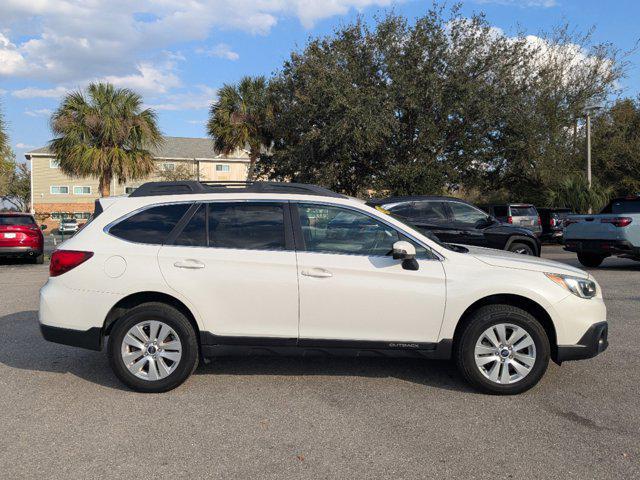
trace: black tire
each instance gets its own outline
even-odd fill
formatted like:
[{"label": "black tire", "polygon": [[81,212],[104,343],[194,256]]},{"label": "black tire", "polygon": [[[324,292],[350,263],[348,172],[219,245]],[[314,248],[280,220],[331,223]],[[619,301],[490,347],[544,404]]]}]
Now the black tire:
[{"label": "black tire", "polygon": [[43,264],[44,262],[44,254],[38,254],[34,259],[34,263],[37,264]]},{"label": "black tire", "polygon": [[593,268],[599,267],[603,261],[606,257],[602,255],[591,253],[578,253],[577,256],[579,261],[583,266]]},{"label": "black tire", "polygon": [[[109,362],[116,376],[126,385],[136,391],[147,393],[157,393],[169,391],[181,385],[191,375],[198,365],[199,351],[196,333],[188,319],[178,310],[166,304],[153,302],[142,304],[128,311],[113,327],[110,334],[108,349]],[[139,378],[129,371],[126,366],[121,354],[121,348],[123,340],[130,328],[146,320],[158,320],[166,324],[175,331],[182,345],[182,355],[175,370],[165,378],[152,381]]]},{"label": "black tire", "polygon": [[535,256],[533,248],[529,245],[525,243],[519,242],[514,242],[508,247],[508,251],[515,253],[526,255]]},{"label": "black tire", "polygon": [[[535,386],[543,376],[548,366],[550,355],[550,347],[547,335],[541,324],[529,313],[519,308],[509,305],[487,305],[474,312],[455,342],[454,357],[460,371],[467,381],[478,390],[489,394],[512,395],[521,393]],[[500,323],[508,323],[523,328],[533,340],[536,351],[536,358],[533,366],[527,375],[514,383],[499,384],[492,381],[481,372],[475,361],[475,349],[476,343],[485,330]]]}]

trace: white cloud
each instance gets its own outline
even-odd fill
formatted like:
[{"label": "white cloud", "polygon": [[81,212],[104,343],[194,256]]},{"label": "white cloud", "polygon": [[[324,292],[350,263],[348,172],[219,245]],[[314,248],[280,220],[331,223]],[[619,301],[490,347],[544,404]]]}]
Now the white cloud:
[{"label": "white cloud", "polygon": [[52,115],[53,111],[49,109],[44,108],[42,109],[25,110],[25,114],[29,116],[36,117],[48,117]]},{"label": "white cloud", "polygon": [[224,43],[220,43],[207,49],[198,49],[197,53],[203,54],[212,57],[216,57],[234,61],[240,59],[239,54],[232,50],[230,46]]},{"label": "white cloud", "polygon": [[164,96],[156,102],[151,101],[148,106],[158,111],[198,110],[208,109],[212,101],[216,98],[217,90],[205,85],[198,85],[196,89],[184,92],[168,94]]},{"label": "white cloud", "polygon": [[59,87],[44,89],[40,88],[30,87],[12,91],[12,95],[16,97],[21,99],[40,98],[59,98],[70,91],[65,87],[59,86]]},{"label": "white cloud", "polygon": [[15,146],[16,149],[29,149],[36,148],[34,147],[36,146],[23,143],[19,143],[15,144]]},{"label": "white cloud", "polygon": [[558,2],[555,0],[475,0],[476,2],[482,4],[495,4],[509,6],[524,7],[536,7],[549,8],[557,6]]},{"label": "white cloud", "polygon": [[[294,16],[307,28],[319,20],[372,6],[388,6],[393,0],[189,0],[164,0],[160,1],[144,0],[133,2],[118,0],[55,0],[1,0],[0,5],[0,58],[0,59],[0,76],[32,78],[58,84],[81,83],[89,77],[101,78],[109,76],[127,78],[127,82],[149,84],[149,71],[145,80],[137,80],[131,77],[146,76],[141,70],[143,58],[148,58],[150,53],[189,41],[205,41],[214,30],[238,30],[253,34],[267,34],[282,18]],[[237,53],[221,48],[217,54],[231,60],[237,59]]]},{"label": "white cloud", "polygon": [[203,125],[207,123],[207,120],[187,120],[187,123],[194,125]]},{"label": "white cloud", "polygon": [[137,72],[133,74],[121,76],[110,75],[101,79],[113,84],[118,87],[124,87],[129,88],[141,94],[150,93],[160,94],[168,92],[172,88],[179,87],[181,84],[179,77],[173,72],[173,66],[155,66],[149,63],[142,63],[137,66]]}]

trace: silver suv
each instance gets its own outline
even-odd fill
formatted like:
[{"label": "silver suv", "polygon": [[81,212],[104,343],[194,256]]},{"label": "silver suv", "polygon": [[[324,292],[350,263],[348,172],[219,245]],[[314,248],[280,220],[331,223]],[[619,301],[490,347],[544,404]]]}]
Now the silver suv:
[{"label": "silver suv", "polygon": [[530,204],[517,204],[490,205],[487,209],[488,213],[503,222],[515,225],[530,230],[539,237],[542,233],[542,227],[540,217],[534,205]]}]

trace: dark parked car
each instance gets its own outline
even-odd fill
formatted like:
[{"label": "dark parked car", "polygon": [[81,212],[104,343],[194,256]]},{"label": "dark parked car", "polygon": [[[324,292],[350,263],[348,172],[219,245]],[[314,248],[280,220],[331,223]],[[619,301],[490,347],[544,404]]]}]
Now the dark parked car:
[{"label": "dark parked car", "polygon": [[542,230],[541,219],[534,205],[528,204],[521,204],[512,203],[508,204],[492,205],[482,208],[492,216],[501,221],[531,230],[535,234],[539,236],[542,234]]},{"label": "dark parked car", "polygon": [[423,196],[394,197],[368,202],[371,206],[380,207],[390,212],[394,215],[412,224],[426,234],[434,234],[441,242],[471,245],[506,250],[517,253],[540,256],[541,248],[540,240],[531,230],[501,222],[473,205],[459,199],[447,197]]},{"label": "dark parked car", "polygon": [[39,264],[43,264],[43,258],[44,238],[41,229],[36,223],[33,216],[27,213],[4,212],[0,214],[0,257],[17,257],[30,259]]},{"label": "dark parked car", "polygon": [[563,230],[565,222],[568,216],[573,214],[570,208],[537,208],[541,220],[542,228],[541,240],[546,241],[552,241],[561,242],[563,237]]}]

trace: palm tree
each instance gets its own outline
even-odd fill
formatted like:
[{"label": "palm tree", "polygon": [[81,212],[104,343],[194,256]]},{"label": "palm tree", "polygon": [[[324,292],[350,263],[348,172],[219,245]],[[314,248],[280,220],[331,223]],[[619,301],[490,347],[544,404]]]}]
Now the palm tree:
[{"label": "palm tree", "polygon": [[160,145],[163,140],[157,124],[157,118],[154,110],[142,108],[142,97],[128,89],[119,89],[108,83],[91,83],[85,92],[79,91],[67,94],[51,119],[51,127],[56,137],[50,143],[51,149],[58,159],[60,170],[72,177],[90,176],[99,178],[99,188],[101,196],[110,196],[110,182],[116,177],[120,183],[145,177],[154,170],[154,161],[149,149]]},{"label": "palm tree", "polygon": [[224,154],[228,154],[238,148],[249,147],[250,163],[247,178],[251,181],[254,177],[256,163],[263,148],[270,146],[271,140],[268,129],[268,123],[271,111],[268,99],[267,82],[263,76],[251,78],[253,77],[244,77],[235,85],[226,84],[218,91],[218,100],[210,106],[210,116],[207,126],[209,135],[213,138],[215,147]]},{"label": "palm tree", "polygon": [[578,174],[562,179],[556,187],[547,191],[547,200],[549,205],[555,207],[566,207],[577,213],[586,213],[591,209],[597,212],[601,210],[609,201],[613,192],[611,188],[602,186],[595,178],[590,188],[585,175]]}]

